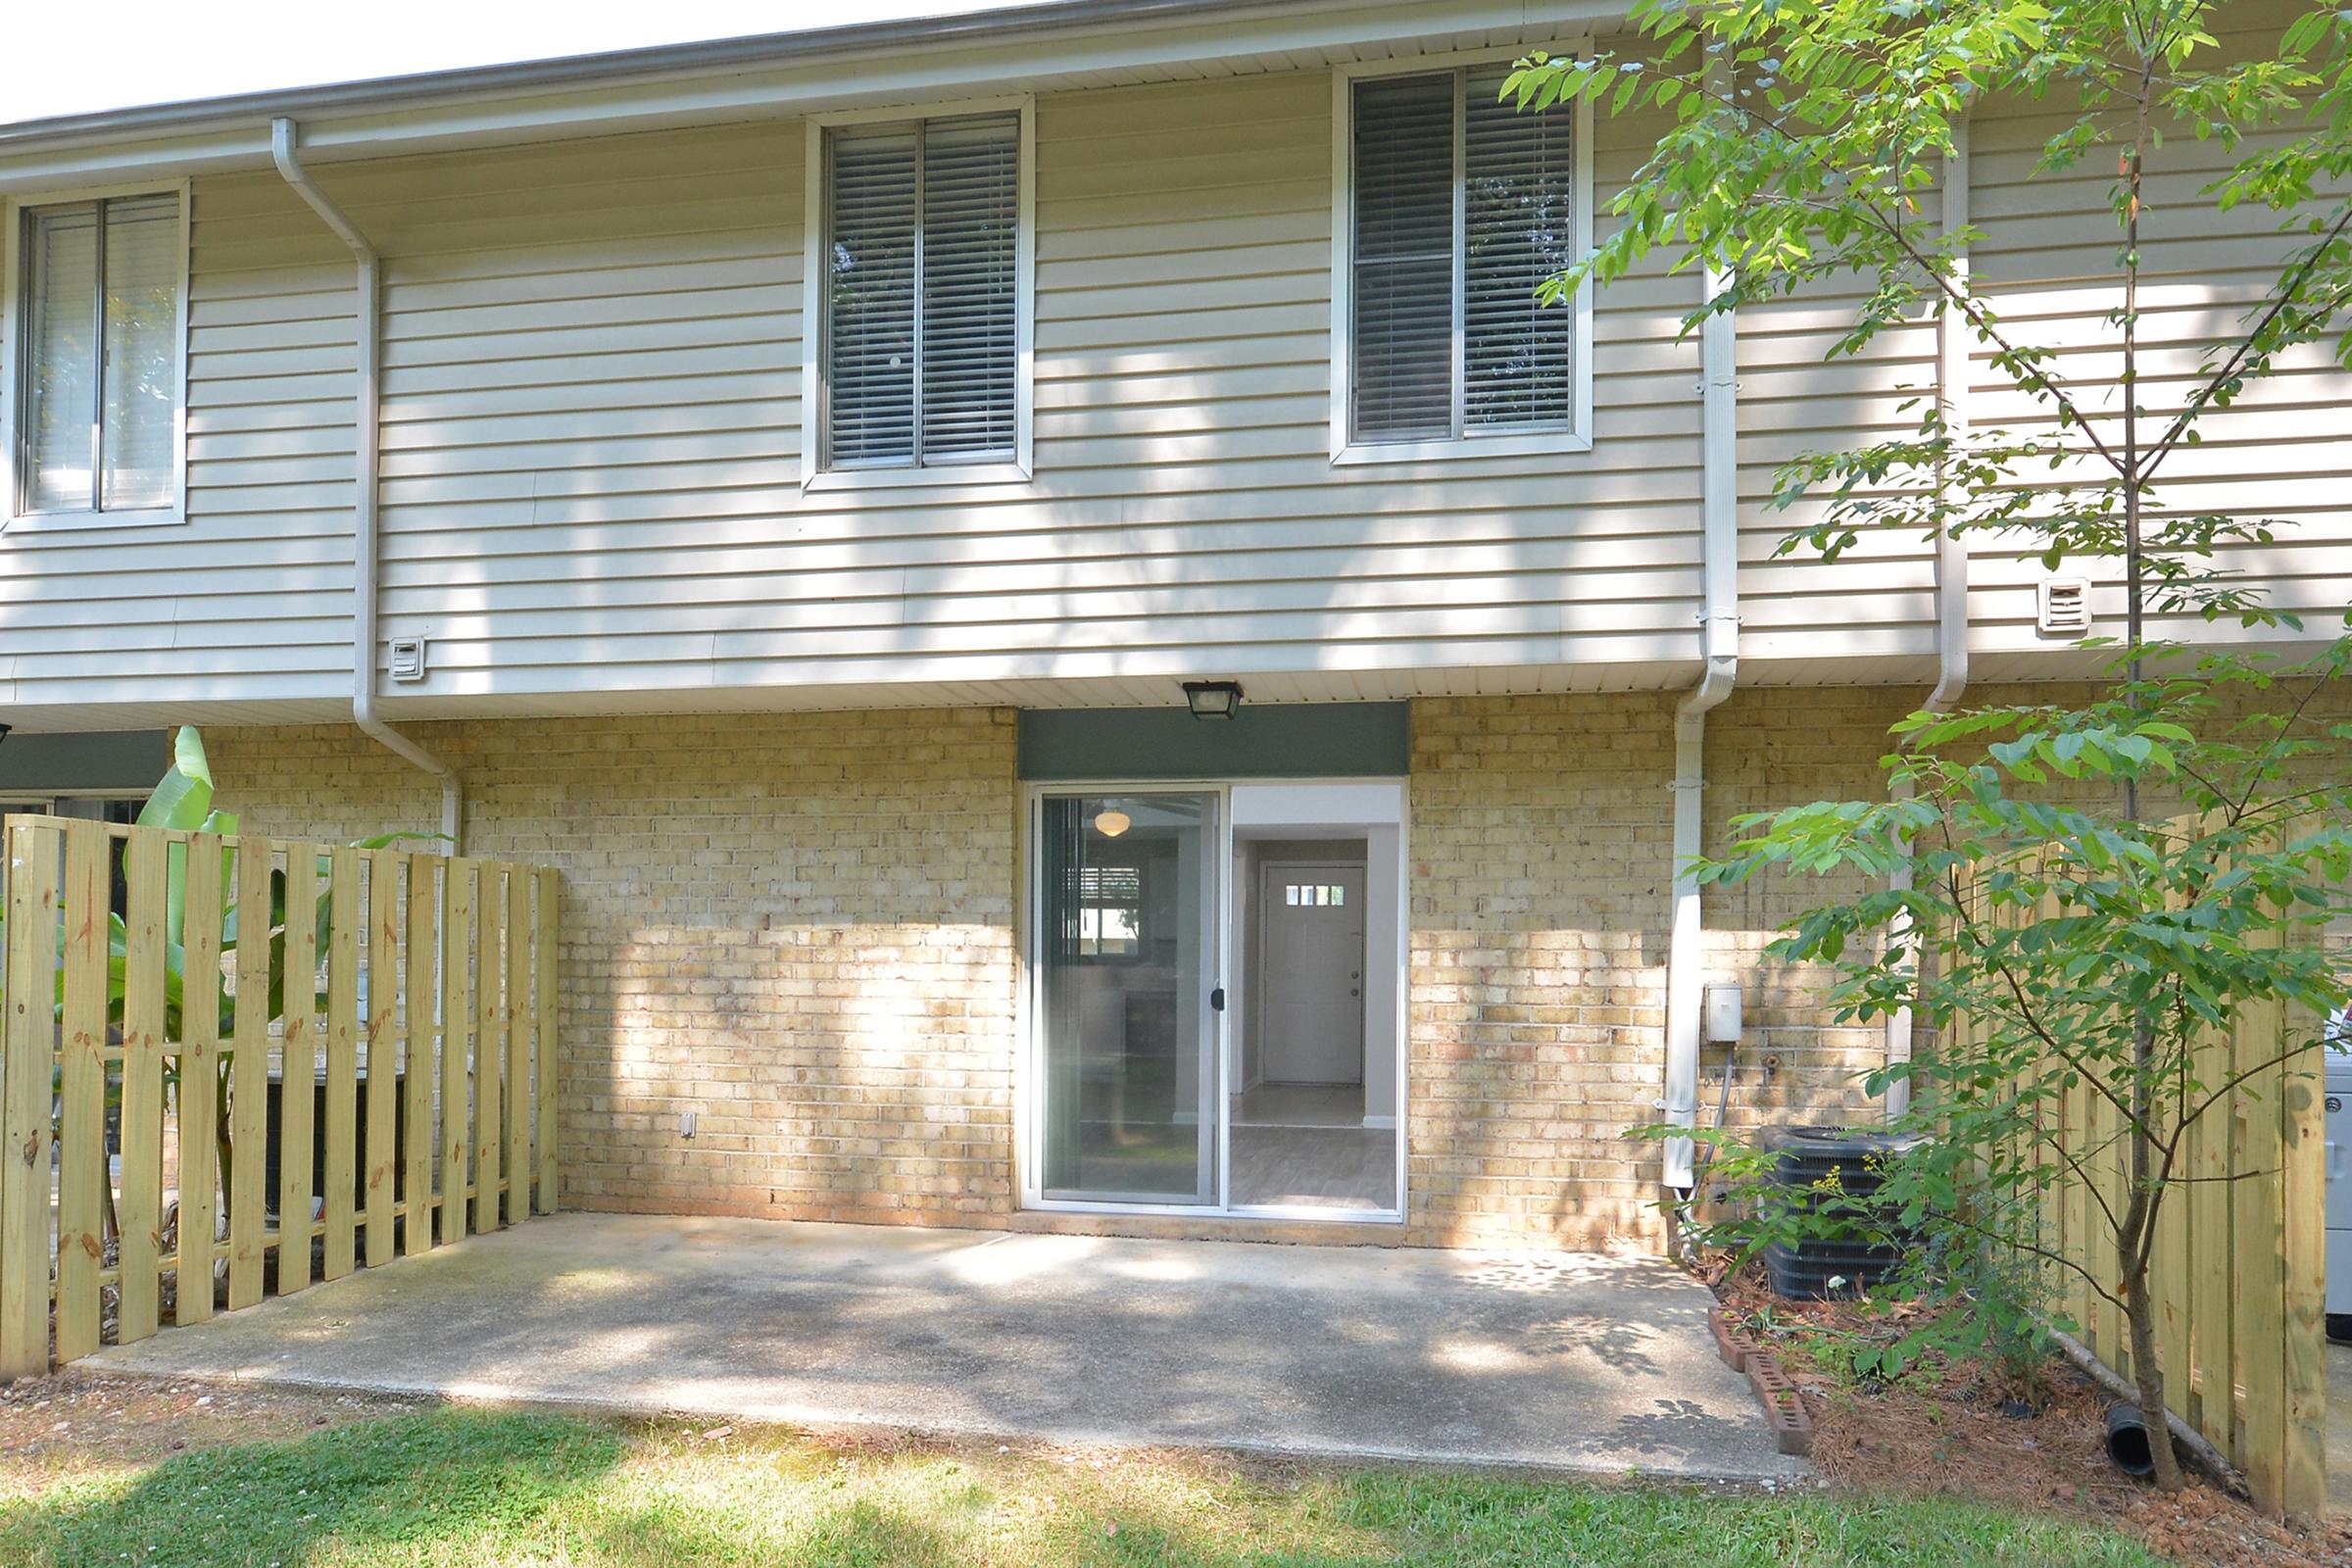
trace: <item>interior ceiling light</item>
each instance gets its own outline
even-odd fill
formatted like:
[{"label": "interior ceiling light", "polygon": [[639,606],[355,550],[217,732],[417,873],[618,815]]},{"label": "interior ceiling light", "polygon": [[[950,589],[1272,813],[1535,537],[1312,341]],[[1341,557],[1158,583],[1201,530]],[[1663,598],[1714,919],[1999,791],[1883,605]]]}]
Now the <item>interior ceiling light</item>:
[{"label": "interior ceiling light", "polygon": [[1112,808],[1101,811],[1094,819],[1093,826],[1106,838],[1115,838],[1127,831],[1132,824],[1131,818],[1124,812]]},{"label": "interior ceiling light", "polygon": [[1183,688],[1191,713],[1198,719],[1232,719],[1242,701],[1244,691],[1238,682],[1230,681],[1184,682]]}]

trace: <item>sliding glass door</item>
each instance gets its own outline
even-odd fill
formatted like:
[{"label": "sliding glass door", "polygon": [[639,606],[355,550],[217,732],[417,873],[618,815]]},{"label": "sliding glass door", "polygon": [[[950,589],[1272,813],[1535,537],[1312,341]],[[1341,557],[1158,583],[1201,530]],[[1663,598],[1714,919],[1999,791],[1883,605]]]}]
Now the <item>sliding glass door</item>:
[{"label": "sliding glass door", "polygon": [[1217,1137],[1217,1014],[1212,1005],[1220,917],[1218,796],[1212,794],[1049,794],[1039,803],[1036,957],[1040,1034],[1040,1168],[1042,1192],[1050,1199],[1149,1203],[1214,1203]]}]

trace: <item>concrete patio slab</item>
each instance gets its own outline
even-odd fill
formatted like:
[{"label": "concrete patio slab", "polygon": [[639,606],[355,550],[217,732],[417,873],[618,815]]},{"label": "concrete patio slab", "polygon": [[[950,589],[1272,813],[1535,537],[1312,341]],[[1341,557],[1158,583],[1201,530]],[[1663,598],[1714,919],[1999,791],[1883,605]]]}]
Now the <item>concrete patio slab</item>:
[{"label": "concrete patio slab", "polygon": [[1746,1480],[1801,1477],[1804,1462],[1775,1452],[1756,1400],[1711,1350],[1707,1292],[1654,1257],[1294,1247],[566,1213],[101,1353],[88,1364],[108,1370],[786,1422],[823,1430],[874,1427],[1093,1444],[1203,1446],[1331,1456]]}]

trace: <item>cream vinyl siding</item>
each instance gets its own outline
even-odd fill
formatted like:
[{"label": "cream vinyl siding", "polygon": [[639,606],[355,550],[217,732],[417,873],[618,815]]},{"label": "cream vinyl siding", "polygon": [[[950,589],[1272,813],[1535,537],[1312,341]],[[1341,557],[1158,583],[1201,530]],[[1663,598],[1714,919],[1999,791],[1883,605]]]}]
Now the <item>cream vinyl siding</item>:
[{"label": "cream vinyl siding", "polygon": [[[2276,544],[2232,553],[2222,563],[2265,587],[2269,604],[2302,613],[2312,641],[2337,630],[2352,590],[2352,376],[2331,364],[2327,344],[2295,351],[2234,407],[2206,416],[2201,446],[2178,450],[2158,475],[2159,505],[2179,513],[2217,512],[2281,520]],[[2026,178],[2051,122],[2033,106],[1994,101],[1976,117],[1972,192],[1976,221],[1986,237],[1977,250],[1978,278],[2019,329],[2063,342],[2062,370],[2084,388],[2086,403],[2103,412],[2120,407],[2118,333],[2102,317],[2122,303],[2113,270],[2119,229],[2107,210],[2113,156],[2093,153],[2068,178]],[[2232,161],[2217,144],[2170,134],[2150,165],[2142,244],[2143,406],[2154,411],[2156,428],[2177,412],[2217,343],[2232,342],[2304,237],[2279,235],[2275,216],[2249,208],[2222,214],[2205,190]],[[2042,568],[1997,547],[1980,553],[1972,596],[1973,645],[1997,660],[2033,661],[2065,644],[2034,634],[2035,591]],[[2094,633],[2120,638],[2126,629],[2120,562],[2063,568],[2093,579]],[[1995,383],[1980,359],[1975,399],[1980,424],[2025,427],[2035,413]],[[2179,619],[2152,623],[2151,634],[2199,641],[2230,641],[2249,636],[2234,624]]]},{"label": "cream vinyl siding", "polygon": [[1935,575],[1932,546],[1916,535],[1869,534],[1835,564],[1807,546],[1781,556],[1781,541],[1822,517],[1825,508],[1809,501],[1786,510],[1772,504],[1779,467],[1804,453],[1854,449],[1912,429],[1919,414],[1901,407],[1918,389],[1934,387],[1937,336],[1932,324],[1905,325],[1883,334],[1864,356],[1824,360],[1862,301],[1859,290],[1825,284],[1739,314],[1739,397],[1740,573],[1742,678],[1823,680],[1822,661],[1851,661],[1849,680],[1885,679],[1925,672],[1935,657]]},{"label": "cream vinyl siding", "polygon": [[1332,98],[1321,73],[1052,96],[1038,104],[1035,481],[865,490],[799,489],[803,132],[797,125],[725,127],[504,154],[337,173],[334,188],[394,260],[386,331],[385,632],[431,638],[431,691],[457,696],[706,687],[784,688],[820,703],[823,687],[927,683],[1667,659],[1686,654],[1695,582],[1693,398],[1672,373],[1670,294],[1653,282],[1628,285],[1601,320],[1602,374],[1624,385],[1607,416],[1620,438],[1600,461],[1496,460],[1402,466],[1374,477],[1332,469],[1327,449]]},{"label": "cream vinyl siding", "polygon": [[[300,207],[273,177],[196,181],[191,210],[186,521],[162,525],[12,527],[0,532],[0,708],[31,720],[45,708],[70,716],[89,704],[214,705],[225,717],[251,702],[294,702],[322,716],[348,710],[351,588],[350,509],[353,497],[351,269],[341,245],[304,224]],[[0,268],[17,264],[13,237],[0,251]],[[14,388],[0,387],[12,428]],[[280,237],[257,243],[257,220]]]},{"label": "cream vinyl siding", "polygon": [[[857,706],[948,702],[1172,701],[1177,679],[1235,674],[1261,698],[1681,683],[1695,665],[1699,538],[1697,348],[1677,335],[1699,283],[1660,262],[1596,295],[1592,451],[1334,467],[1329,452],[1334,93],[1325,70],[1046,94],[1036,100],[1035,478],[1028,482],[803,489],[804,125],[779,119],[315,168],[384,256],[382,633],[429,639],[428,680],[381,688],[396,712]],[[350,258],[270,172],[195,180],[188,522],[165,529],[0,532],[0,699],[32,719],[284,716],[349,711],[352,335]],[[1934,377],[1933,326],[1894,331],[1862,362],[1821,363],[1849,302],[1830,288],[1743,313],[1739,328],[1742,679],[1871,682],[1933,674],[1933,565],[1921,540],[1879,539],[1838,564],[1772,551],[1807,514],[1766,509],[1771,469],[1793,454],[1909,425],[1898,400]],[[2346,379],[2317,368],[2260,395],[2268,416],[2180,459],[2177,493],[2304,518],[2305,534],[2265,555],[2284,602],[2314,608],[2347,597]],[[2037,307],[2078,314],[2091,341],[2104,304],[2076,285],[2112,253],[2095,173],[2072,196],[2023,187],[2031,125],[1993,104],[1981,115],[1972,188],[1986,239],[1978,262],[2016,317]],[[2277,237],[2221,233],[2202,216],[2194,242],[2158,237],[2158,298],[2184,342],[2252,296]],[[1977,648],[2031,674],[2063,650],[2033,636],[2033,571],[1979,549]],[[1593,133],[1597,219],[1660,127],[1600,116]]]}]

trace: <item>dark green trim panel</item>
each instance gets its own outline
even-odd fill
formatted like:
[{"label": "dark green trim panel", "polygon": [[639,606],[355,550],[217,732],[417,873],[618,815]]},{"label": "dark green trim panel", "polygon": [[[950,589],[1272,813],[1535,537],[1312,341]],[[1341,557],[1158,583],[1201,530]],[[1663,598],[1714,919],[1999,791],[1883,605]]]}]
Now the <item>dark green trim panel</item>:
[{"label": "dark green trim panel", "polygon": [[1028,710],[1018,719],[1018,771],[1023,780],[1221,779],[1403,776],[1410,768],[1410,704],[1393,703],[1244,706],[1230,721],[1198,720],[1185,709]]},{"label": "dark green trim panel", "polygon": [[0,793],[38,794],[69,791],[117,790],[141,797],[151,791],[172,765],[170,732],[157,731],[12,734],[0,743]]}]

